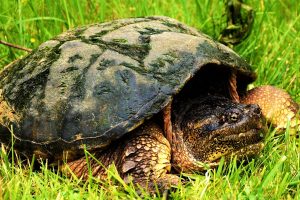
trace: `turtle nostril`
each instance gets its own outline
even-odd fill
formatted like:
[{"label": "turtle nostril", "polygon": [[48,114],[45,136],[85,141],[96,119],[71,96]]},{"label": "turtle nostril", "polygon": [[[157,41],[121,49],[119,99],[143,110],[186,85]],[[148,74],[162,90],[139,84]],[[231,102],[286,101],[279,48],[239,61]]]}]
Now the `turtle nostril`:
[{"label": "turtle nostril", "polygon": [[254,115],[261,116],[262,112],[261,114],[261,108],[256,104],[252,104],[251,107],[252,109],[251,110]]},{"label": "turtle nostril", "polygon": [[256,104],[248,104],[246,107],[248,111],[251,111],[249,112],[257,115],[261,115],[261,108]]},{"label": "turtle nostril", "polygon": [[254,104],[253,112],[258,115],[261,115],[261,109],[258,105]]}]

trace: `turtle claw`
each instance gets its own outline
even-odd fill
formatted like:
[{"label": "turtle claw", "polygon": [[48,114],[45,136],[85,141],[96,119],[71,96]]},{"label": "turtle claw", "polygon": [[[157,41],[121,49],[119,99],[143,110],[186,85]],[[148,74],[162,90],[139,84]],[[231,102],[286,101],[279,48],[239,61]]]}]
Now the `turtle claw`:
[{"label": "turtle claw", "polygon": [[280,130],[284,130],[288,128],[292,134],[297,133],[295,132],[300,132],[300,115],[299,104],[296,103],[287,92],[281,89],[268,85],[257,87],[248,91],[246,95],[241,99],[241,102],[247,104],[257,104],[260,106],[263,115],[266,119],[269,124],[273,125],[276,129]]}]

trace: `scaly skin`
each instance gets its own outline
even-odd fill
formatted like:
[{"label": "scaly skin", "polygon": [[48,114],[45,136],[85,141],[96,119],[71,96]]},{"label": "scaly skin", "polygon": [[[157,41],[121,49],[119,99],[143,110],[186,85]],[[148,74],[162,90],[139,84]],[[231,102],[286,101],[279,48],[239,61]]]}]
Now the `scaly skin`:
[{"label": "scaly skin", "polygon": [[[89,162],[92,172],[92,176],[105,180],[107,175],[106,170],[108,166],[114,163],[120,175],[127,183],[131,181],[153,192],[155,191],[155,184],[161,189],[170,187],[170,185],[177,185],[180,181],[180,177],[170,174],[171,166],[170,159],[171,161],[171,148],[169,143],[163,135],[162,129],[156,124],[152,122],[146,123],[124,141],[117,141],[106,150],[100,153],[95,153],[96,160],[89,158]],[[88,178],[89,174],[88,166],[86,160],[86,156],[79,159],[68,163],[67,166],[64,166],[63,171],[70,175],[72,173],[78,177],[82,177],[85,181]]]},{"label": "scaly skin", "polygon": [[[233,154],[240,160],[257,155],[263,147],[261,131],[263,132],[261,120],[263,118],[261,114],[271,123],[279,128],[284,128],[287,120],[291,120],[291,127],[296,128],[299,123],[296,113],[300,110],[298,104],[294,102],[288,94],[282,90],[269,86],[264,86],[252,90],[240,100],[245,104],[236,103],[223,97],[209,96],[191,99],[178,99],[173,102],[172,117],[172,134],[171,138],[172,144],[165,138],[163,130],[167,127],[162,127],[151,121],[146,123],[123,139],[115,142],[107,150],[100,152],[96,152],[94,155],[97,161],[89,158],[92,173],[92,176],[104,179],[107,175],[106,167],[114,163],[121,177],[127,182],[132,181],[152,192],[156,191],[155,184],[161,190],[168,188],[172,185],[177,185],[180,181],[179,177],[170,173],[172,167],[178,172],[192,172],[205,170],[205,166],[216,167],[221,157],[230,158]],[[68,174],[73,173],[78,177],[88,178],[89,174],[88,165],[85,157],[68,163],[63,170]],[[256,105],[252,104],[258,104],[260,108]]]},{"label": "scaly skin", "polygon": [[247,104],[258,104],[262,111],[263,116],[267,119],[268,122],[278,129],[285,129],[289,122],[290,133],[295,133],[300,130],[300,126],[299,105],[293,101],[291,97],[287,92],[283,90],[269,85],[264,86],[260,86],[248,91],[248,93],[241,100],[242,103]]},{"label": "scaly skin", "polygon": [[[259,132],[261,125],[260,121],[261,115],[259,107],[255,105],[245,105],[232,102],[226,98],[220,97],[210,96],[189,100],[189,102],[183,101],[174,102],[173,118],[173,141],[171,145],[165,137],[161,127],[157,124],[153,122],[148,122],[127,136],[126,141],[117,141],[104,151],[95,153],[95,158],[103,164],[101,165],[96,161],[90,158],[90,163],[92,175],[101,179],[105,179],[106,173],[106,169],[110,164],[114,163],[121,177],[126,181],[131,181],[142,186],[153,192],[156,184],[160,190],[170,187],[170,185],[177,185],[180,181],[179,177],[173,174],[169,174],[172,166],[178,172],[185,172],[202,171],[206,169],[199,162],[201,162],[212,167],[216,167],[221,156],[229,157],[234,154],[241,158],[250,157],[259,153],[262,147],[262,138]],[[83,158],[70,162],[64,168],[65,172],[71,171],[77,176],[87,180],[89,174],[88,165],[84,156]]]}]

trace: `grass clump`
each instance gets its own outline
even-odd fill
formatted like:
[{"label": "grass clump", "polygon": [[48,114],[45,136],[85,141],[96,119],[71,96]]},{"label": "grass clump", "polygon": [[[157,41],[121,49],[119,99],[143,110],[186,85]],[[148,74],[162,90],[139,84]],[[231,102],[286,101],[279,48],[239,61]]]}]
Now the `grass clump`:
[{"label": "grass clump", "polygon": [[[196,0],[192,1],[180,0],[161,1],[157,0],[109,0],[75,0],[71,1],[27,0],[2,0],[0,10],[0,39],[29,48],[36,48],[39,44],[70,28],[92,23],[97,23],[119,18],[155,15],[166,15],[177,19],[200,30],[216,39],[225,25],[225,9],[223,1]],[[242,165],[237,165],[234,159],[229,163],[220,165],[218,169],[208,171],[204,174],[183,175],[189,180],[187,184],[179,186],[169,194],[171,198],[180,199],[300,199],[300,139],[289,135],[288,129],[283,135],[275,135],[273,130],[269,130],[265,148],[259,157]],[[255,20],[251,34],[246,40],[233,49],[249,62],[258,75],[255,85],[271,84],[286,90],[291,94],[296,101],[300,102],[300,53],[299,49],[300,37],[300,27],[299,2],[295,0],[286,1],[258,0],[247,0],[247,4],[253,7],[256,12]],[[32,160],[26,166],[20,161],[12,162],[8,157],[9,152],[2,150],[0,168],[0,196],[4,199],[134,199],[141,198],[132,185],[123,184],[121,179],[116,175],[116,171],[112,167],[108,180],[99,186],[99,180],[92,179],[86,182],[73,178],[69,179],[60,174],[43,162],[39,170],[33,170]],[[0,45],[0,68],[27,53]],[[144,192],[143,198],[148,199],[154,198]],[[156,196],[157,200],[163,196]]]}]

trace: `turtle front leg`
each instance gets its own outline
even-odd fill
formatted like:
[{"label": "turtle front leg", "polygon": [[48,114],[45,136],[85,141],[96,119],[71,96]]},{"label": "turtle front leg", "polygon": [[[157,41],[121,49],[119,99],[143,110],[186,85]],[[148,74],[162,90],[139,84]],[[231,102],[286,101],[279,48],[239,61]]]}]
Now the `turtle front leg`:
[{"label": "turtle front leg", "polygon": [[149,191],[154,192],[157,186],[159,190],[163,190],[168,188],[172,185],[177,185],[180,181],[179,177],[175,175],[169,173],[171,169],[171,149],[170,145],[168,141],[163,135],[162,129],[157,125],[152,123],[142,127],[139,131],[138,136],[128,142],[125,147],[123,152],[119,171],[126,183],[131,180],[136,184],[148,189]]},{"label": "turtle front leg", "polygon": [[171,148],[169,142],[163,135],[161,128],[157,125],[153,123],[148,123],[137,129],[137,131],[131,133],[128,139],[118,141],[106,150],[100,153],[95,154],[96,160],[88,158],[89,162],[90,170],[88,170],[88,166],[85,156],[79,159],[66,164],[63,171],[71,170],[77,177],[81,177],[86,180],[90,174],[95,177],[105,180],[107,173],[106,168],[110,165],[114,163],[120,175],[126,183],[132,182],[139,185],[152,193],[156,191],[156,187],[161,191],[166,189],[173,185],[178,185],[181,179],[177,176],[172,174],[167,174],[171,171],[171,166],[170,162],[171,158]]},{"label": "turtle front leg", "polygon": [[250,104],[258,104],[262,111],[263,116],[265,117],[267,121],[278,129],[285,129],[289,122],[290,128],[293,132],[300,131],[300,119],[299,106],[291,97],[287,92],[281,89],[277,88],[273,86],[265,85],[267,86],[262,86],[249,90],[245,96],[241,99],[241,103]]}]

